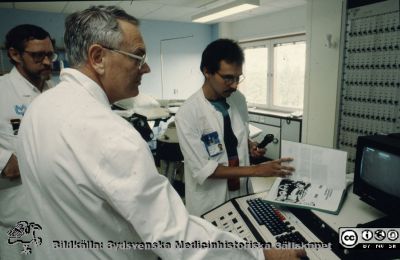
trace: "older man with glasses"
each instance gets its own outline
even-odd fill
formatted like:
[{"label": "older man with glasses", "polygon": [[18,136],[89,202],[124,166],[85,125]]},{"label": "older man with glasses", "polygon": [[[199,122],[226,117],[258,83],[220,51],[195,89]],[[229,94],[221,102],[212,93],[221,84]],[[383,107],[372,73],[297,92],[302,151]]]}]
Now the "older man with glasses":
[{"label": "older man with glasses", "polygon": [[[64,39],[67,55],[71,68],[61,70],[61,84],[37,99],[28,110],[21,127],[17,153],[20,157],[22,176],[32,208],[33,221],[42,226],[43,244],[34,249],[34,259],[155,259],[159,256],[163,259],[264,259],[262,249],[225,249],[196,247],[196,242],[206,246],[211,241],[229,242],[233,244],[241,240],[233,234],[220,231],[205,220],[189,215],[180,198],[166,178],[158,173],[148,146],[137,131],[126,121],[111,111],[110,104],[122,99],[138,95],[142,76],[151,70],[145,59],[146,49],[139,28],[139,21],[117,7],[94,6],[67,16]],[[287,250],[293,257],[293,251]]]},{"label": "older man with glasses", "polygon": [[247,187],[246,177],[263,177],[276,176],[283,177],[291,173],[295,169],[280,164],[291,159],[285,158],[249,167],[249,154],[255,157],[260,157],[265,153],[265,149],[258,149],[256,143],[249,140],[248,119],[247,105],[244,95],[237,90],[239,83],[243,81],[242,68],[244,61],[243,51],[237,43],[229,39],[219,39],[209,44],[203,52],[200,69],[204,76],[204,82],[201,88],[186,101],[176,114],[176,124],[180,147],[184,156],[185,170],[185,195],[186,203],[189,213],[199,216],[234,197],[245,195],[251,190],[251,186]]},{"label": "older man with glasses", "polygon": [[19,222],[30,218],[27,209],[24,194],[24,187],[21,182],[15,144],[21,119],[30,103],[40,94],[51,87],[49,80],[51,76],[52,68],[52,63],[57,57],[49,33],[39,27],[34,25],[25,24],[14,27],[7,33],[6,38],[5,45],[9,59],[14,66],[10,73],[0,77],[0,170],[1,174],[0,183],[0,259],[20,259],[24,256],[21,253],[22,245],[13,245],[8,243],[8,232]]}]

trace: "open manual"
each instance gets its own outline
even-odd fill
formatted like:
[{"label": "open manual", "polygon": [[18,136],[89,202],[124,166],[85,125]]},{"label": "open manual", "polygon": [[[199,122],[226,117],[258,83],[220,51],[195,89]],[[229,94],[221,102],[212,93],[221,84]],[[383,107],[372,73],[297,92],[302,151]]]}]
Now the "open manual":
[{"label": "open manual", "polygon": [[346,167],[347,153],[343,151],[299,143],[282,140],[281,149],[281,157],[294,157],[293,161],[287,164],[292,166],[296,169],[292,176],[285,178],[276,178],[265,200],[273,204],[278,204],[293,207],[307,208],[338,214],[346,193]]}]

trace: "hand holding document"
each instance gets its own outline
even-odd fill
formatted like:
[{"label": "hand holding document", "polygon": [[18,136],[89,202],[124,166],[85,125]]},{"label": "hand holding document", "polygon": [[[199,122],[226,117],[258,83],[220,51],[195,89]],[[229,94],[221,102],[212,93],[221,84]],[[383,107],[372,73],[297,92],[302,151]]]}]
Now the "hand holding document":
[{"label": "hand holding document", "polygon": [[293,175],[283,178],[277,178],[267,196],[266,200],[272,203],[281,204],[288,206],[309,208],[328,212],[338,214],[342,202],[345,194],[346,186],[346,165],[347,153],[343,151],[287,141],[283,140],[281,150],[282,157],[291,157],[295,160],[286,163],[296,169]]}]

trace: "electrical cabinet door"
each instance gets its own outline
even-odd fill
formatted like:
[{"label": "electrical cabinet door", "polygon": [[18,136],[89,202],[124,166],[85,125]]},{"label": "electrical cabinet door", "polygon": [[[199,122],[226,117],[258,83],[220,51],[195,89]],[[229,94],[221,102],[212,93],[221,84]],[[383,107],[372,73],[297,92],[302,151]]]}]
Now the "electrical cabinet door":
[{"label": "electrical cabinet door", "polygon": [[300,136],[301,130],[301,126],[300,121],[291,120],[290,118],[286,119],[281,119],[281,139],[295,142],[300,142],[301,138],[301,134]]}]

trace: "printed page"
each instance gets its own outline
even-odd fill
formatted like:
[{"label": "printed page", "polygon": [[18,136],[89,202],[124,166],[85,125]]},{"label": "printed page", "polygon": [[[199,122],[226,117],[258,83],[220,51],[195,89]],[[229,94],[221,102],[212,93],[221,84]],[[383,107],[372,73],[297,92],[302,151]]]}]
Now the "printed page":
[{"label": "printed page", "polygon": [[301,180],[307,183],[311,182],[316,185],[322,185],[329,188],[341,190],[345,189],[346,183],[346,168],[347,152],[328,148],[282,140],[281,149],[281,157],[291,157],[295,159],[287,164],[295,168],[295,172],[289,178],[293,180]]},{"label": "printed page", "polygon": [[280,204],[284,204],[288,206],[293,205],[302,207],[320,209],[334,212],[337,210],[340,204],[343,190],[329,188],[325,185],[289,179],[277,178],[273,186],[269,192],[266,199],[272,202],[275,202]]}]

